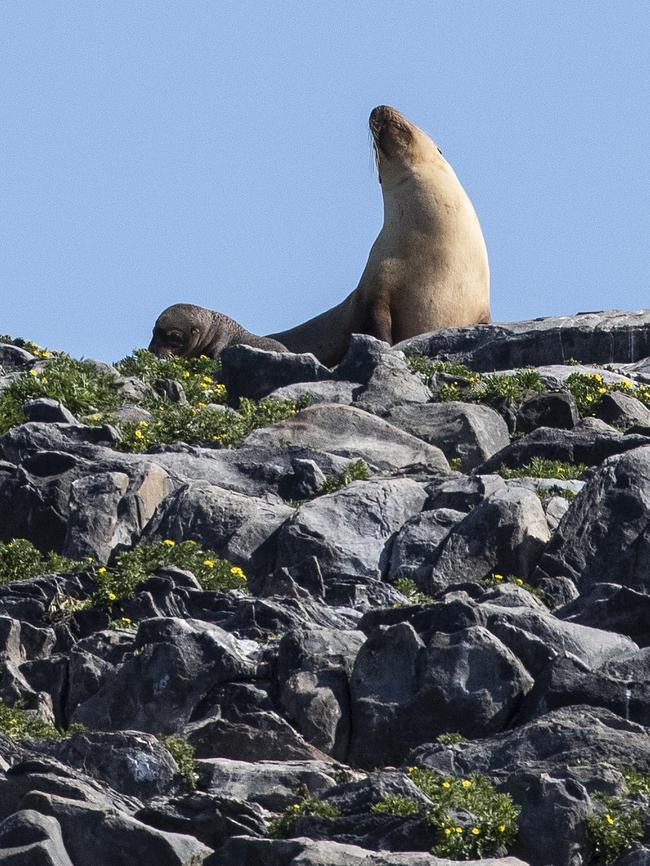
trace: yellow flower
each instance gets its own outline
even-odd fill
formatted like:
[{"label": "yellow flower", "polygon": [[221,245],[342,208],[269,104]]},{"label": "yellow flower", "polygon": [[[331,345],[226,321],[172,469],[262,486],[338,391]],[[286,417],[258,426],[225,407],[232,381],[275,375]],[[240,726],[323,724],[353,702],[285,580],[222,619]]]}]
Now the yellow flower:
[{"label": "yellow flower", "polygon": [[103,566],[98,569],[98,573],[101,574],[102,574],[106,573],[107,569]]},{"label": "yellow flower", "polygon": [[467,788],[471,786],[471,784],[472,784],[470,780],[464,779],[461,784],[463,788]]},{"label": "yellow flower", "polygon": [[115,593],[111,592],[109,592],[108,595],[108,599],[111,601],[115,601],[117,597]]},{"label": "yellow flower", "polygon": [[29,375],[33,376],[31,377],[36,377],[40,374],[40,370],[32,368],[29,372]]},{"label": "yellow flower", "polygon": [[215,393],[221,395],[225,394],[226,390],[226,386],[222,383],[219,383],[215,384],[214,389]]},{"label": "yellow flower", "polygon": [[627,380],[623,380],[621,384],[627,389],[629,389],[633,388],[633,385],[631,381]]},{"label": "yellow flower", "polygon": [[503,579],[503,575],[499,574],[494,574],[493,576],[496,581],[502,581]]},{"label": "yellow flower", "polygon": [[50,358],[52,355],[52,353],[46,350],[41,353],[41,357],[46,358]]},{"label": "yellow flower", "polygon": [[132,621],[130,618],[126,617],[122,617],[120,621],[128,625],[132,623]]},{"label": "yellow flower", "polygon": [[463,832],[462,827],[458,827],[458,826],[454,828],[456,833],[461,833]]},{"label": "yellow flower", "polygon": [[147,428],[149,425],[149,423],[145,420],[141,420],[138,424],[139,427],[143,428]]},{"label": "yellow flower", "polygon": [[409,766],[407,769],[408,774],[412,774],[412,773],[416,772],[416,767],[412,766]]},{"label": "yellow flower", "polygon": [[610,814],[605,814],[604,818],[609,825],[613,825],[615,822],[614,820]]},{"label": "yellow flower", "polygon": [[44,384],[47,384],[48,380],[47,377],[42,376],[40,381]]},{"label": "yellow flower", "polygon": [[450,835],[452,831],[451,830],[450,828],[443,828],[443,831],[445,835]]},{"label": "yellow flower", "polygon": [[597,389],[599,394],[605,394],[607,391],[607,389],[603,387],[600,387]]},{"label": "yellow flower", "polygon": [[602,375],[598,374],[593,374],[592,378],[597,381],[602,383],[603,379]]},{"label": "yellow flower", "polygon": [[446,780],[442,782],[442,787],[447,789],[451,787],[450,782]]},{"label": "yellow flower", "polygon": [[88,556],[87,555],[86,560],[90,562],[94,561],[94,558],[92,556]]},{"label": "yellow flower", "polygon": [[519,578],[518,577],[515,581],[516,584],[520,586],[523,585],[523,580]]},{"label": "yellow flower", "polygon": [[294,810],[298,810],[300,809],[300,805],[296,803],[294,804],[292,804],[291,809]]},{"label": "yellow flower", "polygon": [[214,561],[210,559],[207,559],[203,561],[203,565],[211,569],[214,568]]},{"label": "yellow flower", "polygon": [[184,371],[183,374],[183,378],[187,378],[186,379],[190,377],[190,372],[188,371]]},{"label": "yellow flower", "polygon": [[205,408],[207,404],[204,402],[198,402],[197,404],[197,408]]},{"label": "yellow flower", "polygon": [[500,824],[497,828],[498,832],[502,833],[505,832],[506,827],[504,824]]},{"label": "yellow flower", "polygon": [[213,382],[213,378],[209,376],[205,375],[203,377],[203,382],[206,383],[210,384]]},{"label": "yellow flower", "polygon": [[208,356],[204,354],[202,354],[199,356],[199,360],[203,360],[204,361],[209,360]]},{"label": "yellow flower", "polygon": [[163,542],[163,544],[169,547],[171,547],[175,546],[175,542],[173,540],[169,539],[165,539]]},{"label": "yellow flower", "polygon": [[100,420],[100,416],[99,414],[95,414],[91,416],[91,420],[95,421],[99,421]]},{"label": "yellow flower", "polygon": [[480,834],[480,829],[476,827],[474,827],[471,829],[471,833],[476,836]]},{"label": "yellow flower", "polygon": [[593,397],[592,395],[588,395],[587,394],[586,399],[588,402],[592,402],[593,401]]},{"label": "yellow flower", "polygon": [[231,574],[238,577],[245,579],[245,575],[242,569],[238,567],[235,566],[230,569]]},{"label": "yellow flower", "polygon": [[134,433],[135,438],[138,439],[143,439],[145,434],[140,429],[136,429]]},{"label": "yellow flower", "polygon": [[222,435],[214,435],[211,437],[212,441],[221,441],[223,437]]}]

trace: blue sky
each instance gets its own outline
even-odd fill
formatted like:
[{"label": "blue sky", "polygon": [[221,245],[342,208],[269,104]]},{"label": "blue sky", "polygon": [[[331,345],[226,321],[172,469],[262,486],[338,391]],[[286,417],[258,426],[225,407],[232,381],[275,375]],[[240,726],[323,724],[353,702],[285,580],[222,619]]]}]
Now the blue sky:
[{"label": "blue sky", "polygon": [[76,354],[114,360],[147,343],[155,316],[171,302],[193,302],[226,312],[258,334],[290,327],[334,305],[356,286],[382,218],[381,195],[373,165],[366,120],[373,105],[395,105],[436,139],[476,206],[486,239],[492,268],[492,319],[504,321],[584,310],[650,307],[649,198],[650,4],[643,0],[535,2],[495,0],[397,2],[156,0],[2,0],[0,16],[0,153],[0,282],[5,300],[0,330]]}]

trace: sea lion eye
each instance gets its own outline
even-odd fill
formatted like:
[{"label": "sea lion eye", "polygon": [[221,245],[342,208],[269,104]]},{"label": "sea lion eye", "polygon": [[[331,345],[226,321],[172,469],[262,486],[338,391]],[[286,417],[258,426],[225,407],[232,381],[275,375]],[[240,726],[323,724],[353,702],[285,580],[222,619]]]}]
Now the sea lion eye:
[{"label": "sea lion eye", "polygon": [[441,155],[442,157],[443,153],[440,147],[438,146],[437,145],[437,149],[440,155]]}]

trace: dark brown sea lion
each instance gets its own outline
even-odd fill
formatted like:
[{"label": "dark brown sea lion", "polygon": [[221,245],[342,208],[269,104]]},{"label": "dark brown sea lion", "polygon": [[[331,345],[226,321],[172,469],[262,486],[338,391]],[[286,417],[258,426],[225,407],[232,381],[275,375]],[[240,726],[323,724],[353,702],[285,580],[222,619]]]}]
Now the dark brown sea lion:
[{"label": "dark brown sea lion", "polygon": [[167,357],[175,355],[186,357],[196,357],[203,355],[216,359],[225,347],[240,344],[244,344],[267,350],[286,352],[286,347],[274,339],[253,335],[232,319],[221,313],[190,304],[175,304],[164,310],[157,319],[153,331],[153,337],[148,348],[153,353],[160,357]]}]

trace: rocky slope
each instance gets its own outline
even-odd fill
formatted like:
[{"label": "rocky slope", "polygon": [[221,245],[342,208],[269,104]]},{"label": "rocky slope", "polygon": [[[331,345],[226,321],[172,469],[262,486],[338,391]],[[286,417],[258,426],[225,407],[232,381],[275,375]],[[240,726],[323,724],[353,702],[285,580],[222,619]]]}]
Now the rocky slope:
[{"label": "rocky slope", "polygon": [[[357,336],[340,367],[328,371],[310,356],[271,353],[243,346],[226,350],[216,386],[207,375],[202,387],[231,406],[187,401],[191,380],[121,377],[109,366],[93,364],[117,392],[109,418],[77,412],[46,396],[57,375],[55,359],[17,341],[0,345],[0,419],[8,417],[0,441],[0,769],[0,862],[20,866],[199,866],[444,866],[457,861],[496,866],[649,866],[650,854],[650,314],[612,312],[505,325],[484,325],[423,335],[394,348]],[[179,406],[222,427],[190,443],[155,441],[158,415]],[[310,405],[265,425],[247,400],[305,398]],[[5,407],[31,378],[41,383],[16,422]],[[259,418],[235,443],[226,434],[252,412]]]}]

